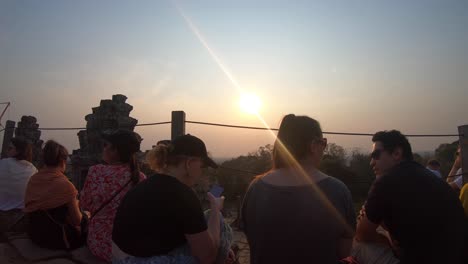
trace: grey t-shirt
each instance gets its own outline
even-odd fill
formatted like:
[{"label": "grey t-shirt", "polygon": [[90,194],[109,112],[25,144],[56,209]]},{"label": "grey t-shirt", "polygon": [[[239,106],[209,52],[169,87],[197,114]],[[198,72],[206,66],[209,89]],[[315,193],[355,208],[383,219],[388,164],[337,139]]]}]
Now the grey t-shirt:
[{"label": "grey t-shirt", "polygon": [[355,213],[350,192],[342,182],[332,177],[328,177],[312,185],[292,186],[278,186],[269,184],[258,178],[252,182],[246,194],[242,208],[242,219],[246,235],[250,246],[251,264],[278,263],[307,263],[336,264],[338,260],[337,251],[339,238],[352,238],[356,223]]}]

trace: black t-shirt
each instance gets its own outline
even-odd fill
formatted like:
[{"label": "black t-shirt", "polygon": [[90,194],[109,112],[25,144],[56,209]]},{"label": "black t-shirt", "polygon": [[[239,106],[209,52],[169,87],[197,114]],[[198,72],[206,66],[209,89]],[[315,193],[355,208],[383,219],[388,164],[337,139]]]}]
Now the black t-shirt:
[{"label": "black t-shirt", "polygon": [[444,181],[416,162],[403,162],[384,175],[378,178],[370,189],[365,208],[368,219],[375,224],[384,224],[388,229],[393,239],[398,243],[401,250],[401,263],[460,263],[464,236],[466,229],[466,221],[461,203],[453,190]]},{"label": "black t-shirt", "polygon": [[140,257],[146,257],[166,254],[172,250],[186,243],[185,234],[195,234],[207,230],[207,226],[200,203],[194,191],[189,187],[179,181],[175,178],[164,174],[155,174],[145,181],[140,183],[132,190],[128,192],[122,201],[117,211],[114,222],[113,228],[112,239],[121,250],[130,255]]}]

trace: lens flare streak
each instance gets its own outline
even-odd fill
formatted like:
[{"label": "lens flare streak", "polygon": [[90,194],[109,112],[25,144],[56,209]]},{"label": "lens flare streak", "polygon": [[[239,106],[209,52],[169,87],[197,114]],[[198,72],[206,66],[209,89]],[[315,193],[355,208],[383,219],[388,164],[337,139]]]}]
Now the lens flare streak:
[{"label": "lens flare streak", "polygon": [[180,6],[176,3],[175,4],[175,5],[178,11],[181,16],[185,21],[193,33],[205,48],[216,63],[224,73],[238,91],[238,92],[242,92],[241,86],[239,84],[230,72],[229,70],[224,64],[214,51],[209,45],[203,36],[198,29],[191,20],[184,12]]},{"label": "lens flare streak", "polygon": [[[303,168],[300,164],[293,156],[280,140],[277,140],[279,146],[286,154],[291,167],[295,169],[310,185],[319,196],[322,202],[335,216],[340,222],[349,232],[353,232],[353,228],[349,226],[344,218],[337,210],[322,191],[318,188],[315,182],[310,178],[308,174]],[[181,16],[185,21],[193,33],[208,52],[215,62],[220,68],[233,85],[242,96],[243,90],[232,74],[230,72],[228,69],[210,46],[196,26],[184,12],[180,6],[175,2],[174,2],[177,10]],[[270,128],[261,115],[258,112],[254,113],[266,128]],[[275,131],[269,130],[270,133],[273,138],[277,138],[276,137]]]}]

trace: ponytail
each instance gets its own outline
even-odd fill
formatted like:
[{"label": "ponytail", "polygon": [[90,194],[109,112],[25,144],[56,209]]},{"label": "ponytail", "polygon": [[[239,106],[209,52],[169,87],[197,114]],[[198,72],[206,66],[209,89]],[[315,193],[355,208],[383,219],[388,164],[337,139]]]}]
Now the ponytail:
[{"label": "ponytail", "polygon": [[136,158],[136,154],[134,153],[133,153],[130,158],[129,163],[131,174],[131,181],[134,187],[139,181],[140,179],[140,171],[139,164]]},{"label": "ponytail", "polygon": [[289,153],[288,142],[291,140],[287,140],[293,136],[289,131],[295,131],[294,123],[296,116],[293,114],[288,114],[283,118],[278,131],[277,138],[274,144],[272,155],[273,161],[273,167],[276,169],[288,167],[289,160],[288,151]]},{"label": "ponytail", "polygon": [[115,149],[118,153],[120,162],[128,164],[131,173],[130,177],[130,181],[135,185],[139,182],[140,178],[140,170],[138,161],[136,157],[136,153],[140,150],[141,137],[136,133],[132,131],[123,129],[119,129],[102,135],[103,139],[111,144],[111,147]]},{"label": "ponytail", "polygon": [[305,158],[308,154],[310,145],[314,140],[322,138],[322,131],[319,122],[307,116],[297,116],[293,114],[288,114],[282,120],[273,149],[273,167],[276,169],[283,168],[291,166],[291,161],[294,160],[298,162]]}]

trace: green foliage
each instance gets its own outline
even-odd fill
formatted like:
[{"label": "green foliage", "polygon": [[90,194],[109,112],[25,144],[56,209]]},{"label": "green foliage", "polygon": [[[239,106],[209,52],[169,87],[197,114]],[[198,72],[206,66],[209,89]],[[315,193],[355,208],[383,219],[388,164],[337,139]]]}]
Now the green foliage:
[{"label": "green foliage", "polygon": [[353,180],[349,186],[353,196],[354,201],[357,202],[363,201],[366,199],[368,191],[371,185],[375,178],[375,176],[370,165],[370,155],[362,153],[356,150],[354,150],[351,154],[349,166],[349,169],[355,173]]},{"label": "green foliage", "polygon": [[439,145],[438,147],[435,151],[435,158],[439,161],[441,165],[441,169],[440,170],[443,176],[449,175],[448,174],[452,166],[455,159],[455,153],[458,147],[458,141],[449,144],[447,143]]},{"label": "green foliage", "polygon": [[425,165],[423,157],[419,154],[417,153],[413,153],[413,157],[414,161],[415,161],[423,165]]},{"label": "green foliage", "polygon": [[215,177],[220,185],[224,187],[224,195],[226,198],[226,203],[237,201],[243,196],[249,184],[255,176],[262,174],[271,169],[272,163],[271,152],[272,154],[272,145],[267,145],[259,148],[257,151],[250,153],[246,156],[242,156],[223,162],[215,174]]},{"label": "green foliage", "polygon": [[324,160],[331,160],[336,161],[338,165],[339,164],[344,165],[346,158],[346,152],[343,147],[340,146],[334,143],[328,143],[324,151],[323,161]]}]

